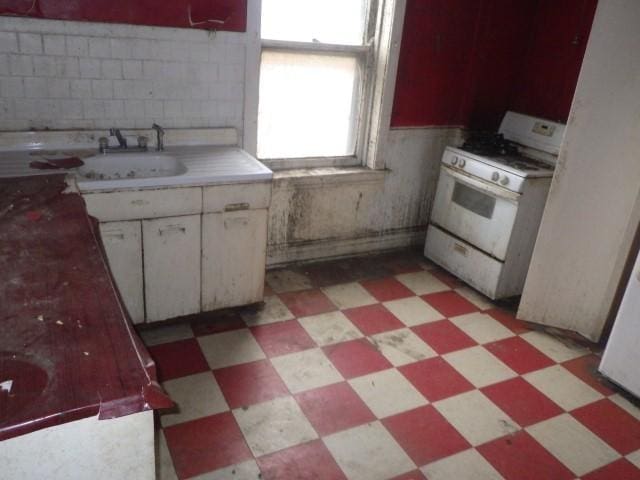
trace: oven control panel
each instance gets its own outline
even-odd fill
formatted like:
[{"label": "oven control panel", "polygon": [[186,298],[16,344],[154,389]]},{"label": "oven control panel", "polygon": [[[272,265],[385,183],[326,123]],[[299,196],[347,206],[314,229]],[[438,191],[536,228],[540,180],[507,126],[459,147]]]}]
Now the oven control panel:
[{"label": "oven control panel", "polygon": [[481,160],[466,152],[453,147],[447,147],[442,159],[442,164],[454,170],[459,171],[483,181],[493,184],[517,193],[522,193],[525,181],[525,178],[500,168],[499,166],[493,164],[487,159]]}]

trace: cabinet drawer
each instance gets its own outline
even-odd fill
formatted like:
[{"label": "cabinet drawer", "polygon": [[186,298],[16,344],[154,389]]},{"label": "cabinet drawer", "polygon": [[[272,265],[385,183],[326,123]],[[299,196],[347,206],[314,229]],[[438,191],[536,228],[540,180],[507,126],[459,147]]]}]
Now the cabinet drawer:
[{"label": "cabinet drawer", "polygon": [[254,303],[262,300],[263,294],[266,257],[267,225],[267,210],[263,209],[203,215],[202,286],[202,306],[204,311]]},{"label": "cabinet drawer", "polygon": [[185,216],[142,221],[143,231],[146,313],[147,321],[152,322],[200,312],[200,295],[201,277],[200,273],[201,247],[200,215]]},{"label": "cabinet drawer", "polygon": [[142,258],[142,243],[141,224],[138,220],[130,222],[113,222],[100,224],[101,239],[105,249],[110,269],[123,301],[133,323],[144,323],[143,269]]},{"label": "cabinet drawer", "polygon": [[95,217],[102,222],[165,217],[182,215],[199,214],[202,209],[202,190],[198,187],[192,188],[176,188],[152,190],[121,191],[105,193],[91,193],[83,195],[89,214]]},{"label": "cabinet drawer", "polygon": [[203,187],[203,212],[208,213],[268,208],[271,200],[271,182],[264,182],[260,183],[238,184],[226,185]]}]

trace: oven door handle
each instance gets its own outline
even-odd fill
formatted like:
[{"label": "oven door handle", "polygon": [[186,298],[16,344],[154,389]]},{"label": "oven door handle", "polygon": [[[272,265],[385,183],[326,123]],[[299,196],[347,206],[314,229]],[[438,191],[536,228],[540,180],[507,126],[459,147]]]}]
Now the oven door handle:
[{"label": "oven door handle", "polygon": [[455,170],[447,166],[441,165],[442,173],[448,175],[473,188],[484,191],[497,198],[505,199],[514,202],[518,202],[521,195],[520,193],[514,192],[497,185],[495,185],[484,180],[470,175],[466,173]]}]

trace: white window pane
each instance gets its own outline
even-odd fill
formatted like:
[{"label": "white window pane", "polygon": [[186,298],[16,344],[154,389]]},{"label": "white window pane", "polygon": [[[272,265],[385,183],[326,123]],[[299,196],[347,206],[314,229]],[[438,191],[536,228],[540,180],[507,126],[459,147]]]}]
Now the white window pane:
[{"label": "white window pane", "polygon": [[262,0],[262,19],[261,23],[262,35],[264,39],[330,43],[358,45],[363,44],[363,36],[367,4],[369,0]]},{"label": "white window pane", "polygon": [[269,51],[263,51],[260,78],[258,126],[258,158],[293,158],[323,156],[341,156],[355,154],[355,133],[359,100],[358,59],[349,56]]}]

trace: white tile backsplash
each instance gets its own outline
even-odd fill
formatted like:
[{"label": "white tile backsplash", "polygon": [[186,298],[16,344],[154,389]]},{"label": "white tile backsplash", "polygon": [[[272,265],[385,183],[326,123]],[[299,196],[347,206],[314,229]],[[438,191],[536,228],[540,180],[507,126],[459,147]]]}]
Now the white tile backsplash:
[{"label": "white tile backsplash", "polygon": [[245,33],[219,32],[213,35],[201,30],[0,17],[0,130],[99,128],[114,126],[125,128],[146,128],[155,121],[169,128],[232,126],[242,133],[246,37]]}]

